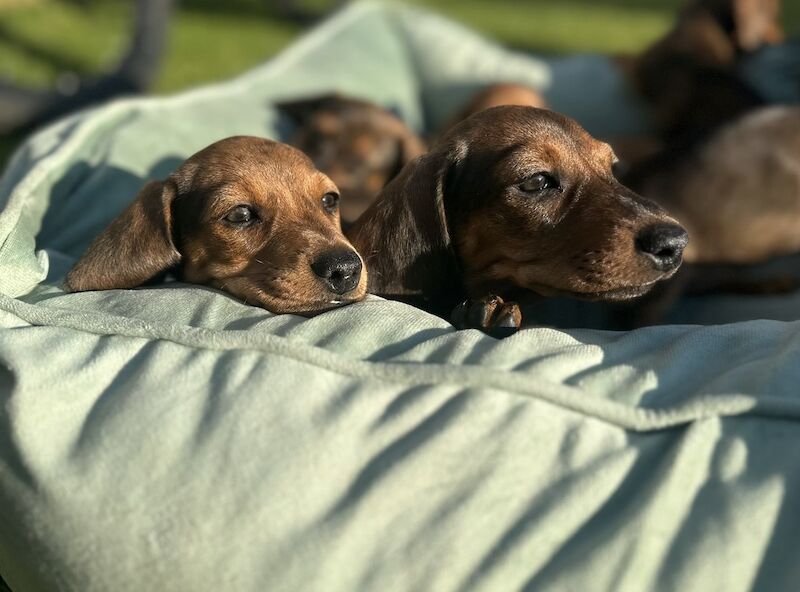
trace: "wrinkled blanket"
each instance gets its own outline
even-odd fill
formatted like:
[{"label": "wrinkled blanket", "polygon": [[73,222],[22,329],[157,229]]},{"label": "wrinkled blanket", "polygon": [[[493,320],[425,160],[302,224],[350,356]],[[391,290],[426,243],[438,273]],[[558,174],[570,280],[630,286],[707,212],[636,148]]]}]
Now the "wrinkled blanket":
[{"label": "wrinkled blanket", "polygon": [[[129,202],[145,179],[163,177],[182,159],[215,139],[241,133],[283,138],[288,124],[271,105],[278,100],[335,89],[392,106],[418,131],[442,122],[485,81],[516,80],[541,88],[555,108],[575,116],[596,135],[639,131],[644,120],[608,61],[591,57],[544,60],[508,52],[438,17],[403,8],[359,3],[328,21],[271,62],[233,81],[167,98],[125,100],[73,116],[36,134],[19,150],[0,185],[0,572],[14,591],[113,591],[592,590],[792,590],[800,581],[797,545],[800,522],[800,323],[764,320],[711,326],[671,325],[625,333],[529,328],[501,342],[474,331],[455,332],[447,322],[402,304],[374,299],[308,319],[251,308],[209,288],[174,283],[134,290],[64,294],[59,286],[65,272],[97,233]],[[698,300],[684,317],[729,320],[720,310],[793,319],[800,308],[791,299]],[[588,105],[574,91],[582,86],[597,98]]]}]

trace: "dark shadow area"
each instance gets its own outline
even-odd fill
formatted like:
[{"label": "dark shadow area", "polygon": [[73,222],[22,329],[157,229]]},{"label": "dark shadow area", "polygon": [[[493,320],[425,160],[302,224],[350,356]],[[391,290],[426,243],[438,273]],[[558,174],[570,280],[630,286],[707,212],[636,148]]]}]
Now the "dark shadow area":
[{"label": "dark shadow area", "polygon": [[[783,497],[776,515],[766,513],[758,526],[771,532],[755,579],[749,587],[753,590],[788,590],[794,588],[800,578],[800,564],[796,559],[796,549],[792,543],[800,527],[800,507],[795,501],[800,493],[800,477],[795,459],[797,452],[797,425],[792,421],[771,420],[767,426],[763,418],[742,417],[726,420],[712,455],[708,477],[693,498],[690,508],[675,536],[659,573],[658,581],[664,583],[666,588],[675,589],[681,587],[674,579],[676,567],[690,565],[696,560],[697,541],[713,533],[718,524],[746,523],[751,516],[734,503],[748,497],[751,510],[758,504],[758,492],[772,481],[772,494],[779,488]],[[740,535],[747,531],[740,527],[737,531]],[[771,517],[774,523],[768,524]]]},{"label": "dark shadow area", "polygon": [[431,328],[420,331],[413,335],[399,341],[394,342],[379,349],[365,359],[371,361],[383,361],[398,356],[424,341],[427,341],[445,335],[452,333],[452,329]]},{"label": "dark shadow area", "polygon": [[20,482],[32,490],[37,488],[36,480],[26,465],[26,461],[17,451],[17,446],[12,437],[13,432],[10,420],[5,410],[17,387],[18,380],[13,369],[0,364],[0,403],[0,429],[0,446],[8,455],[9,468]]},{"label": "dark shadow area", "polygon": [[391,442],[365,465],[348,489],[322,520],[327,521],[337,521],[354,509],[378,483],[388,476],[393,466],[406,461],[421,447],[438,436],[447,429],[448,425],[458,420],[459,416],[467,410],[468,398],[457,394],[449,398],[437,409],[410,431]]}]

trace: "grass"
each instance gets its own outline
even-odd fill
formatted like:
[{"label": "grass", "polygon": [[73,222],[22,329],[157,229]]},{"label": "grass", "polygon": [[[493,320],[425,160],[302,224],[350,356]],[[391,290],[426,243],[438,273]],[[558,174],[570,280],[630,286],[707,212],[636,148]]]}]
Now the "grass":
[{"label": "grass", "polygon": [[[660,34],[668,25],[677,0],[634,1],[570,0],[412,0],[414,4],[430,7],[514,46],[548,52],[589,51],[614,52],[636,50]],[[51,84],[60,71],[97,72],[106,65],[124,48],[131,11],[130,3],[105,0],[0,0],[0,77],[20,83],[39,85]],[[168,92],[209,81],[227,78],[261,62],[277,52],[301,32],[296,24],[283,20],[268,8],[268,0],[230,0],[224,3],[207,0],[184,0],[174,18],[168,52],[154,91]]]},{"label": "grass", "polygon": [[[413,4],[433,9],[514,47],[546,53],[559,53],[579,51],[611,53],[631,52],[642,48],[666,30],[682,0],[408,0]],[[98,72],[109,66],[125,47],[132,10],[130,1],[112,0],[0,0],[0,78],[19,84],[41,86],[52,85],[61,71],[84,73]],[[273,3],[268,0],[182,0],[173,20],[168,48],[153,93],[170,93],[202,83],[228,78],[266,60],[288,44],[302,32],[298,25],[279,17],[270,7]],[[800,2],[785,2],[785,21],[789,29],[800,29]],[[19,138],[0,138],[0,163]],[[329,0],[305,0],[304,6],[323,8]]]},{"label": "grass", "polygon": [[626,2],[579,0],[529,0],[522,2],[511,0],[495,0],[490,3],[480,0],[421,0],[414,3],[428,6],[516,47],[551,53],[582,51],[613,53],[635,51],[643,47],[663,33],[670,24],[678,1],[668,0]]},{"label": "grass", "polygon": [[[669,25],[682,0],[408,0],[414,4],[433,9],[514,47],[549,53],[584,51],[611,53],[636,51],[658,37]],[[132,3],[118,0],[0,0],[0,77],[17,83],[39,85],[51,85],[60,71],[69,70],[81,73],[96,72],[109,65],[126,45]],[[173,19],[171,35],[162,71],[155,85],[155,92],[171,92],[201,83],[230,77],[269,58],[301,33],[300,26],[277,16],[268,0],[183,0]],[[800,29],[800,3],[785,2],[786,28]],[[305,4],[324,5],[326,0],[308,0]]]}]

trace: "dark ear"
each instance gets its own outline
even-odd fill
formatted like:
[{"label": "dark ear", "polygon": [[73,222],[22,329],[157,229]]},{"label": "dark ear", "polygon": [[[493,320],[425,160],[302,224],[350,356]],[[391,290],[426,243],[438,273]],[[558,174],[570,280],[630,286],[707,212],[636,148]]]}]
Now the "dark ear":
[{"label": "dark ear", "polygon": [[782,41],[784,37],[784,32],[780,23],[780,16],[781,4],[780,0],[733,0],[733,16],[736,41],[739,47],[745,51],[754,51],[766,44],[774,44]]},{"label": "dark ear", "polygon": [[102,234],[97,237],[67,276],[66,287],[69,292],[96,290],[133,288],[144,283],[177,264],[181,258],[171,239],[172,224],[171,205],[176,193],[175,184],[170,180],[163,182],[153,181],[144,186],[130,206],[116,218]]},{"label": "dark ear", "polygon": [[437,300],[444,290],[461,289],[451,281],[457,266],[451,243],[447,212],[458,204],[445,204],[446,196],[451,193],[449,185],[454,172],[465,152],[465,147],[443,145],[436,150],[411,161],[384,189],[373,204],[355,223],[349,233],[355,247],[365,258],[370,274],[370,291],[383,295],[423,294]]},{"label": "dark ear", "polygon": [[309,117],[309,116],[320,109],[332,106],[343,99],[338,95],[333,93],[318,96],[276,103],[274,106],[285,114],[296,124],[303,124]]}]

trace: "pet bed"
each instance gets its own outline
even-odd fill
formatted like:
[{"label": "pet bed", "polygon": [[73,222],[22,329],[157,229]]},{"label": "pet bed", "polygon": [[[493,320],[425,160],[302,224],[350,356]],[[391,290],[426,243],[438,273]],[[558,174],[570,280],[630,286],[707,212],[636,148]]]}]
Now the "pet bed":
[{"label": "pet bed", "polygon": [[[800,324],[774,319],[706,326],[670,325],[624,333],[532,327],[500,342],[475,331],[456,332],[447,322],[403,304],[375,298],[309,319],[252,308],[210,288],[173,283],[135,290],[64,294],[59,285],[65,273],[97,233],[130,201],[146,178],[163,178],[183,158],[218,138],[241,133],[285,138],[288,124],[271,105],[284,99],[338,89],[394,108],[417,131],[445,121],[477,87],[489,81],[522,81],[542,90],[555,108],[576,117],[595,135],[641,131],[644,119],[607,60],[589,56],[548,60],[510,53],[439,17],[402,7],[360,3],[331,18],[273,61],[235,80],[172,97],[124,100],[70,117],[36,134],[18,151],[0,184],[0,571],[13,591],[344,590],[789,590],[800,581],[797,541],[800,517]],[[735,320],[736,313],[790,320],[800,313],[796,298],[698,300],[683,319]]]}]

